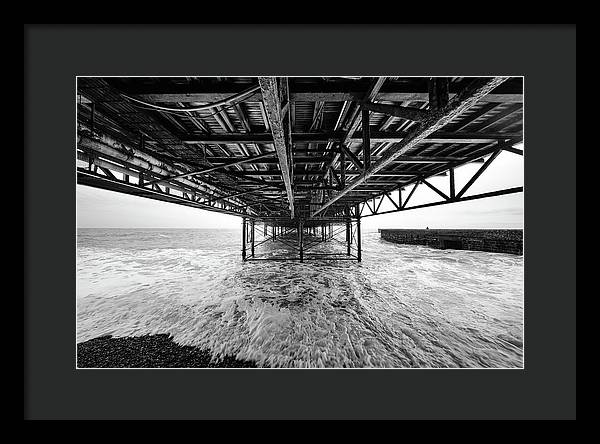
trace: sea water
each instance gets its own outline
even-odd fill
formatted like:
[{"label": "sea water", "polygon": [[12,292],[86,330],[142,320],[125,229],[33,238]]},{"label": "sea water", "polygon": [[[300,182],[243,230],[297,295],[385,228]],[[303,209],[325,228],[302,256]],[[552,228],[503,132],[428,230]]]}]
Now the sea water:
[{"label": "sea water", "polygon": [[[381,240],[377,231],[362,233],[362,261],[316,261],[298,262],[270,261],[242,262],[240,230],[184,229],[77,229],[77,343],[105,335],[122,336],[169,333],[175,342],[211,350],[215,358],[226,355],[253,361],[263,367],[302,367],[351,368],[355,367],[482,368],[519,368],[523,366],[523,256],[460,250],[439,250],[420,246],[395,244]],[[255,249],[258,256],[280,254],[283,245],[268,239]],[[339,244],[334,242],[317,246],[316,251],[325,251]],[[261,227],[257,232],[257,242],[263,240]]]}]

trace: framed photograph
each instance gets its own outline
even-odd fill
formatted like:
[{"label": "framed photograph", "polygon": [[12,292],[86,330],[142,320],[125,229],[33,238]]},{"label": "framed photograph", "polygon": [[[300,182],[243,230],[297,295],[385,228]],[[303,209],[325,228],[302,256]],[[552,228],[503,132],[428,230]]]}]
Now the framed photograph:
[{"label": "framed photograph", "polygon": [[[212,26],[73,27],[37,25],[25,29],[26,186],[26,418],[260,419],[392,419],[575,418],[575,284],[574,237],[575,116],[563,113],[557,125],[540,99],[551,89],[566,109],[575,105],[575,27],[363,26],[326,27]],[[562,209],[542,198],[550,185],[539,166],[552,170],[553,162],[568,179],[552,190]],[[157,400],[134,409],[116,401],[119,396],[137,397],[151,383]],[[552,310],[561,315],[561,360],[552,359]],[[536,406],[535,395],[555,375],[556,402]],[[44,381],[64,377],[62,407],[49,410],[55,388]],[[191,58],[192,41],[218,41],[218,50]],[[390,57],[393,41],[419,41],[397,57]],[[537,51],[541,42],[560,41],[551,57]],[[244,400],[226,408],[221,400],[235,392]],[[194,395],[215,402],[197,406]],[[42,49],[49,44],[58,49],[49,54]],[[91,399],[81,401],[83,387]],[[548,257],[548,243],[557,251]],[[393,400],[402,394],[403,406]]]}]

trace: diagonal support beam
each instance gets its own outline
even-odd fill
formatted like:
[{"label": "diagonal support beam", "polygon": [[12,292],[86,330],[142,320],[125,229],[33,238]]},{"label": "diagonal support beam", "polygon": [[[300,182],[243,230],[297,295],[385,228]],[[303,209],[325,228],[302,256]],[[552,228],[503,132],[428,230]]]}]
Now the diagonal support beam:
[{"label": "diagonal support beam", "polygon": [[402,203],[401,208],[405,208],[407,205],[410,199],[416,190],[420,182],[421,181],[416,181],[411,191],[408,196],[405,200],[403,204]]},{"label": "diagonal support beam", "polygon": [[391,198],[390,193],[385,193],[384,195],[389,199],[397,210],[400,210],[400,208],[398,204]]},{"label": "diagonal support beam", "polygon": [[259,77],[259,83],[261,88],[263,100],[277,155],[281,172],[285,187],[292,219],[294,218],[294,200],[290,170],[290,160],[288,156],[288,149],[286,145],[286,135],[283,122],[283,115],[279,90],[276,77]]},{"label": "diagonal support beam", "polygon": [[481,175],[490,165],[496,158],[500,153],[503,150],[500,148],[491,155],[479,169],[463,187],[460,191],[456,196],[459,200],[465,193]]},{"label": "diagonal support beam", "polygon": [[320,207],[311,213],[312,218],[357,187],[365,182],[379,171],[392,163],[395,159],[411,150],[428,136],[443,127],[459,115],[471,107],[483,97],[509,78],[507,77],[491,77],[483,80],[476,80],[450,101],[447,106],[431,112],[428,118],[415,126],[400,143],[390,148],[382,155],[380,159],[369,168],[361,175],[348,184],[345,189],[336,194]]},{"label": "diagonal support beam", "polygon": [[381,207],[382,204],[384,199],[383,198],[382,196],[381,198],[378,205],[377,206],[375,212],[376,213],[378,212],[380,207]]},{"label": "diagonal support beam", "polygon": [[427,186],[439,195],[445,200],[449,200],[449,197],[444,193],[424,179],[421,179],[421,182]]},{"label": "diagonal support beam", "polygon": [[364,167],[362,163],[355,154],[350,151],[344,144],[340,145],[341,152],[343,152],[360,171],[364,170]]}]

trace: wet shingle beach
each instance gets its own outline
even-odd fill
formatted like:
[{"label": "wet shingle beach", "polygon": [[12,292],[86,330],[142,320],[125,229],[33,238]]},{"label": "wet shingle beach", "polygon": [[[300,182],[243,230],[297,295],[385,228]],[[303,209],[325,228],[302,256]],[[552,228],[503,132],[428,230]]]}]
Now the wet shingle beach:
[{"label": "wet shingle beach", "polygon": [[171,337],[166,334],[158,334],[133,337],[125,337],[115,338],[108,336],[88,340],[77,345],[77,368],[248,368],[257,367],[254,363],[229,357],[213,360],[210,352],[193,346],[184,346],[174,343]]}]

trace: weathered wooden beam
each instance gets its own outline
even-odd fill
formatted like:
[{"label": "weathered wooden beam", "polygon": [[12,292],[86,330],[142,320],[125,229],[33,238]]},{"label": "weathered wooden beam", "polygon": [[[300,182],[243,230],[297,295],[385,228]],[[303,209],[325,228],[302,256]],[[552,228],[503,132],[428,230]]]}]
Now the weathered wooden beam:
[{"label": "weathered wooden beam", "polygon": [[290,173],[290,160],[288,156],[288,148],[286,145],[286,134],[283,122],[280,94],[276,77],[259,77],[259,83],[261,88],[263,100],[269,123],[276,152],[279,160],[279,164],[287,195],[291,217],[294,218],[294,197],[292,187],[292,181]]},{"label": "weathered wooden beam", "polygon": [[381,158],[360,176],[347,185],[345,189],[336,194],[311,214],[311,217],[321,212],[351,190],[364,182],[376,173],[390,164],[398,157],[406,153],[429,135],[438,130],[475,104],[479,100],[507,79],[507,77],[493,77],[474,81],[442,109],[431,112],[430,116],[410,131],[406,138],[396,145],[391,147],[383,154]]},{"label": "weathered wooden beam", "polygon": [[413,121],[421,121],[427,116],[428,112],[418,108],[406,107],[386,104],[366,102],[362,104],[363,108],[376,112],[393,116]]}]

